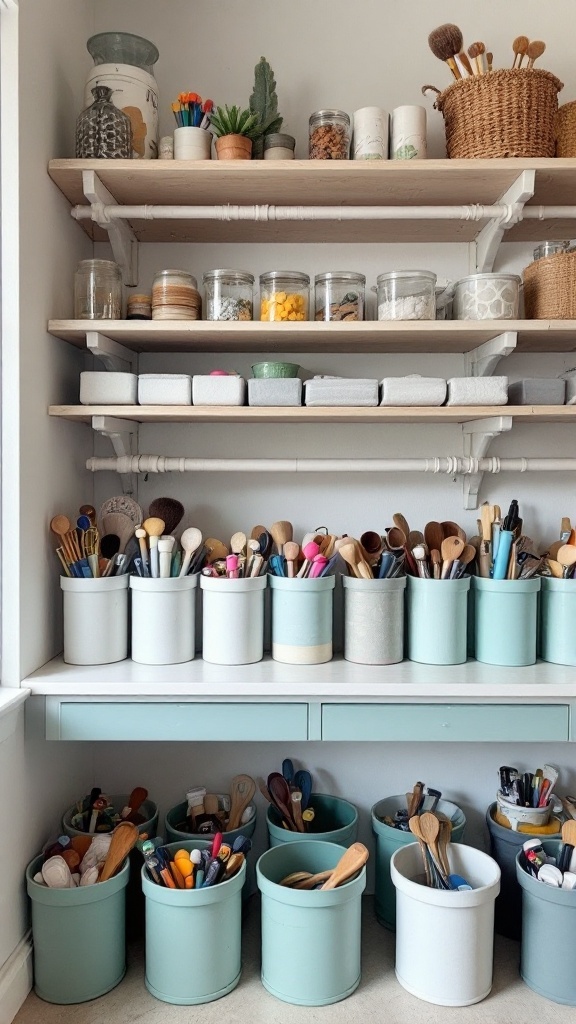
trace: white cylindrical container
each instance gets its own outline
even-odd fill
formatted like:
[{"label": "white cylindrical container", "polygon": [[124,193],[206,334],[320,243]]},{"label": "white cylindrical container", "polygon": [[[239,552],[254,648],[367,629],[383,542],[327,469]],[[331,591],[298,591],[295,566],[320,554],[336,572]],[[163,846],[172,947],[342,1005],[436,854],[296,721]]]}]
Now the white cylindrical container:
[{"label": "white cylindrical container", "polygon": [[390,127],[390,158],[397,160],[424,159],[427,155],[426,110],[423,106],[415,105],[404,105],[394,109],[391,114]]},{"label": "white cylindrical container", "polygon": [[88,106],[92,101],[92,88],[101,85],[112,89],[112,102],[129,116],[133,131],[133,154],[134,158],[155,159],[158,154],[158,87],[155,78],[143,69],[129,64],[113,63],[96,65],[92,68],[86,82],[84,96],[84,105]]},{"label": "white cylindrical container", "polygon": [[472,887],[471,891],[442,890],[426,886],[421,852],[418,842],[400,847],[393,855],[390,867],[392,880],[396,889],[396,978],[405,989],[419,998],[438,1005],[463,1006],[479,1002],[489,994],[492,986],[493,958],[494,904],[500,889],[500,868],[492,858],[477,849],[459,844],[450,844],[449,857],[452,871],[462,876]]},{"label": "white cylindrical container", "polygon": [[185,663],[193,660],[195,649],[195,601],[197,582],[197,574],[180,578],[144,578],[136,576],[130,577],[130,588],[132,592],[132,660],[139,663],[161,665]]},{"label": "white cylindrical container", "polygon": [[368,580],[342,576],[344,591],[344,658],[348,661],[363,664],[394,664],[402,661],[404,653],[404,591],[406,587],[406,577]]},{"label": "white cylindrical container", "polygon": [[181,160],[202,160],[211,159],[211,151],[212,135],[210,131],[199,127],[187,126],[174,128],[174,159]]},{"label": "white cylindrical container", "polygon": [[388,113],[381,108],[374,106],[359,108],[353,115],[353,129],[352,158],[356,160],[379,160],[388,158]]},{"label": "white cylindrical container", "polygon": [[64,638],[64,660],[67,664],[82,665],[97,665],[114,663],[125,659],[128,653],[128,597],[129,575],[124,575],[102,578],[78,578],[60,577],[60,585],[63,592]]},{"label": "white cylindrical container", "polygon": [[174,159],[174,139],[172,134],[168,136],[164,136],[160,139],[159,144],[158,159]]},{"label": "white cylindrical container", "polygon": [[201,576],[200,585],[203,592],[203,647],[202,654],[204,661],[215,664],[228,665],[250,664],[260,661],[263,656],[264,610],[264,594],[267,583],[266,577],[232,579]]}]

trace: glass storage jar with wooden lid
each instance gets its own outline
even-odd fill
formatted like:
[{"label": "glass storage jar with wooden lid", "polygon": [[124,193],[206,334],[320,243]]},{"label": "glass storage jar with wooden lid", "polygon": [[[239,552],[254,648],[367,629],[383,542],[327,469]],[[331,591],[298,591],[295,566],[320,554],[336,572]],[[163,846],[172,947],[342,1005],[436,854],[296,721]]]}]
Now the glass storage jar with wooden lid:
[{"label": "glass storage jar with wooden lid", "polygon": [[292,271],[271,271],[260,275],[260,321],[288,321],[295,322],[308,320],[309,310],[309,294],[310,278],[304,273]]}]

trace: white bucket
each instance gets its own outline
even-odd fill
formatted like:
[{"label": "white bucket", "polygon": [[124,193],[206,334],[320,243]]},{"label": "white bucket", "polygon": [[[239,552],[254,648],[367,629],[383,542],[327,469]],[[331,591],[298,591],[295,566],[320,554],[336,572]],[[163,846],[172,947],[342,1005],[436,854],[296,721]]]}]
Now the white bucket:
[{"label": "white bucket", "polygon": [[64,620],[64,661],[69,664],[82,665],[98,665],[112,663],[126,659],[128,651],[128,586],[129,576],[125,574],[106,578],[78,578],[60,577],[60,585],[63,592]]},{"label": "white bucket", "polygon": [[133,575],[130,579],[130,588],[132,592],[132,660],[139,663],[161,665],[185,663],[193,660],[195,651],[195,596],[197,584],[197,574],[180,578],[144,578]]},{"label": "white bucket", "polygon": [[92,89],[99,85],[106,86],[112,90],[112,102],[129,116],[132,123],[133,133],[133,158],[154,159],[158,157],[158,87],[155,78],[143,69],[128,64],[98,64],[92,68],[86,82],[84,96],[84,106],[88,107],[93,101]]},{"label": "white bucket", "polygon": [[396,978],[405,989],[419,998],[438,1005],[463,1006],[479,1002],[489,994],[492,986],[493,960],[494,904],[500,889],[500,868],[491,857],[472,847],[456,844],[449,846],[449,857],[452,870],[466,879],[474,889],[465,891],[451,891],[435,889],[419,883],[424,881],[423,863],[419,843],[413,843],[399,848],[391,858],[391,877],[396,889]]},{"label": "white bucket", "polygon": [[199,127],[189,126],[182,126],[174,129],[174,149],[173,151],[174,159],[189,160],[200,160],[211,159],[211,151],[212,135],[210,131]]},{"label": "white bucket", "polygon": [[200,585],[203,592],[203,658],[206,662],[224,665],[250,664],[260,661],[263,656],[264,610],[264,596],[267,583],[266,577],[232,579],[201,576]]}]

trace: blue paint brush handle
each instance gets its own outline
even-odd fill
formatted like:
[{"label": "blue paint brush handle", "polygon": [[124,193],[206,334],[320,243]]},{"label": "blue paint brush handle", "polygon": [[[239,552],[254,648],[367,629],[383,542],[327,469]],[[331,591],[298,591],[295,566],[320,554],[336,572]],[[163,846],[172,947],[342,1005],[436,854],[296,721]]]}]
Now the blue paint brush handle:
[{"label": "blue paint brush handle", "polygon": [[492,579],[497,580],[502,580],[506,578],[511,547],[515,535],[511,531],[501,530],[497,554],[494,562]]}]

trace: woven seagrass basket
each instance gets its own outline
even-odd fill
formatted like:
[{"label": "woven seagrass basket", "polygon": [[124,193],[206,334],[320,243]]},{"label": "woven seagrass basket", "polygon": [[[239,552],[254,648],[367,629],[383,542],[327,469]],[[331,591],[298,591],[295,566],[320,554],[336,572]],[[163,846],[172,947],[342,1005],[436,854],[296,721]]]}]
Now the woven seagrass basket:
[{"label": "woven seagrass basket", "polygon": [[524,269],[524,292],[525,314],[527,319],[576,319],[576,251],[558,253],[535,261]]},{"label": "woven seagrass basket", "polygon": [[469,77],[455,82],[437,96],[435,107],[442,112],[445,121],[447,152],[448,158],[551,157],[555,156],[555,119],[558,108],[557,94],[564,86],[551,72],[537,69],[509,69],[493,71],[479,76]]},{"label": "woven seagrass basket", "polygon": [[556,117],[556,157],[576,157],[576,101],[572,101],[561,106],[558,111]]}]

